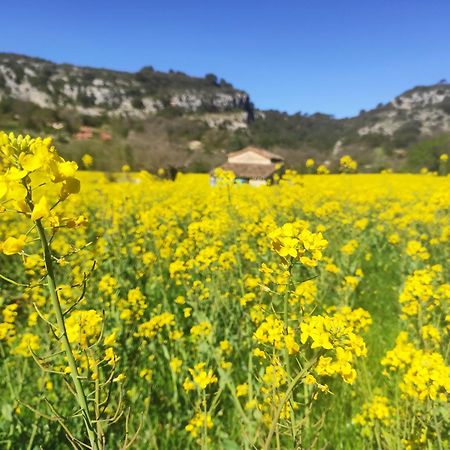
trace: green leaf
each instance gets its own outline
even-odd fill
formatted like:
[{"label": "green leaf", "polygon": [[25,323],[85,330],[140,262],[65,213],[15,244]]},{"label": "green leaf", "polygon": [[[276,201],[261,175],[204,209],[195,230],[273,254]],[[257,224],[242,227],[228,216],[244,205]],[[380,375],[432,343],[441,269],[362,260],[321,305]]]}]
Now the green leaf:
[{"label": "green leaf", "polygon": [[1,410],[2,416],[5,421],[11,422],[12,420],[12,406],[8,404],[3,404]]}]

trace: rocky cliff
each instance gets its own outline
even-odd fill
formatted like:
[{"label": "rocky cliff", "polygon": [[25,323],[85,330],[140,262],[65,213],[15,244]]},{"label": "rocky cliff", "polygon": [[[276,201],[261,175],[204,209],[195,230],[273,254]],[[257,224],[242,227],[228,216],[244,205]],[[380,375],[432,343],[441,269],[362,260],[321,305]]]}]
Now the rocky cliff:
[{"label": "rocky cliff", "polygon": [[398,96],[386,105],[381,106],[369,112],[366,116],[367,124],[358,129],[358,133],[361,135],[372,133],[378,133],[388,135],[392,135],[402,127],[413,124],[420,129],[420,133],[424,135],[431,135],[438,132],[446,131],[450,131],[450,85],[444,81],[435,85],[427,86],[420,86],[409,90]]},{"label": "rocky cliff", "polygon": [[30,102],[44,108],[72,108],[85,115],[97,115],[105,113],[119,116],[128,115],[140,117],[170,108],[186,112],[218,112],[244,110],[248,107],[249,99],[247,93],[237,89],[223,80],[218,80],[215,75],[209,74],[202,78],[192,77],[180,72],[165,73],[157,71],[150,67],[145,67],[138,72],[131,73],[100,69],[81,67],[65,64],[57,64],[41,59],[12,54],[0,53],[0,99],[8,97],[18,100]]}]

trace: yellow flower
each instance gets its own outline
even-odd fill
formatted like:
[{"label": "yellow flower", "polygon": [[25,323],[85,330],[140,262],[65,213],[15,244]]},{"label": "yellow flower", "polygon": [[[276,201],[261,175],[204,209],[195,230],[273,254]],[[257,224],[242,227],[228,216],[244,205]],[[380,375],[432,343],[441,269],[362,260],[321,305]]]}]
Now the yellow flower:
[{"label": "yellow flower", "polygon": [[114,382],[121,382],[126,379],[126,375],[125,375],[122,373],[121,373],[112,380]]},{"label": "yellow flower", "polygon": [[179,296],[175,298],[175,303],[179,304],[182,305],[180,304],[185,304],[185,298],[183,296]]},{"label": "yellow flower", "polygon": [[210,413],[197,413],[189,422],[187,426],[186,424],[185,430],[191,434],[194,438],[198,436],[202,429],[211,429],[213,426],[213,422]]},{"label": "yellow flower", "polygon": [[210,335],[212,331],[212,326],[210,322],[204,321],[192,327],[191,326],[190,332],[191,336],[195,339],[201,337],[206,337]]},{"label": "yellow flower", "polygon": [[49,217],[50,213],[50,210],[46,196],[42,196],[39,201],[34,207],[31,216],[31,220],[35,221]]},{"label": "yellow flower", "polygon": [[352,159],[349,155],[345,155],[340,158],[340,166],[341,170],[351,172],[357,171],[356,170],[358,166],[357,162]]},{"label": "yellow flower", "polygon": [[0,250],[6,255],[11,255],[16,254],[22,252],[23,249],[25,245],[27,239],[27,235],[21,235],[17,238],[13,237],[9,237],[2,243],[0,243]]},{"label": "yellow flower", "polygon": [[362,412],[354,417],[352,421],[355,424],[365,427],[373,428],[380,425],[386,427],[391,423],[391,418],[394,414],[394,409],[389,404],[389,399],[383,396],[375,395],[370,402],[365,402],[362,407]]},{"label": "yellow flower", "polygon": [[220,348],[224,353],[228,354],[232,352],[232,347],[229,341],[228,340],[224,340],[220,342]]},{"label": "yellow flower", "polygon": [[193,369],[191,368],[188,369],[192,377],[193,382],[201,389],[204,390],[208,386],[217,382],[218,379],[210,368],[208,371],[205,369],[206,363],[200,363],[195,365]]},{"label": "yellow flower", "polygon": [[179,373],[182,365],[182,360],[178,358],[172,358],[169,363],[171,369],[173,373]]},{"label": "yellow flower", "polygon": [[308,373],[304,379],[305,384],[309,385],[313,385],[317,382],[315,377]]},{"label": "yellow flower", "polygon": [[94,310],[79,310],[73,311],[71,315],[66,319],[67,336],[70,342],[83,348],[86,349],[96,341],[100,335],[101,331],[102,316]]},{"label": "yellow flower", "polygon": [[289,259],[297,259],[303,264],[310,267],[315,267],[322,258],[322,250],[325,249],[328,243],[323,237],[322,233],[314,233],[308,230],[303,222],[295,222],[293,223],[287,223],[271,232],[269,236],[272,240],[272,247],[279,255],[284,263],[287,263]]},{"label": "yellow flower", "polygon": [[322,164],[317,167],[317,174],[320,175],[326,175],[330,173],[330,170],[324,165]]},{"label": "yellow flower", "polygon": [[240,384],[236,386],[236,393],[237,397],[245,396],[248,394],[249,388],[248,384],[246,383],[242,384]]},{"label": "yellow flower", "polygon": [[165,313],[160,314],[153,317],[149,320],[140,324],[138,327],[138,330],[135,334],[135,336],[143,337],[147,339],[150,339],[154,337],[162,330],[166,328],[170,328],[171,326],[175,325],[175,314],[165,312]]},{"label": "yellow flower", "polygon": [[37,351],[40,347],[40,341],[39,336],[27,332],[22,335],[20,342],[16,345],[12,351],[13,354],[19,355],[27,357],[30,357],[33,352]]},{"label": "yellow flower", "polygon": [[88,155],[87,153],[83,155],[81,159],[82,159],[83,164],[85,167],[87,169],[91,167],[93,163],[93,158],[89,153]]},{"label": "yellow flower", "polygon": [[195,389],[195,384],[188,378],[186,378],[183,383],[183,387],[186,392],[191,391]]}]

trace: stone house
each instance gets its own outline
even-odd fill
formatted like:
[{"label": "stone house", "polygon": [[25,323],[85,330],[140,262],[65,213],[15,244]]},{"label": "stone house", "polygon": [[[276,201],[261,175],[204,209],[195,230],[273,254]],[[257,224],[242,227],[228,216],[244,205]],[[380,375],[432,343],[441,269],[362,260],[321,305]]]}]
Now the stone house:
[{"label": "stone house", "polygon": [[[220,166],[221,169],[234,172],[236,183],[247,183],[254,186],[263,185],[274,182],[274,175],[281,175],[284,168],[284,158],[278,155],[256,147],[249,146],[239,151],[230,153],[227,156],[228,159],[226,163]],[[215,184],[214,170],[211,174],[211,185]]]}]

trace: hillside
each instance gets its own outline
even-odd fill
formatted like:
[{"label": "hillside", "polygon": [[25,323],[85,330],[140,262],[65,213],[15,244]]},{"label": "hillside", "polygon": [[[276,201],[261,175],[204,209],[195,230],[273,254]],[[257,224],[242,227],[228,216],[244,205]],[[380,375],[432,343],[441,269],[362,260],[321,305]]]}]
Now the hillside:
[{"label": "hillside", "polygon": [[133,73],[60,64],[20,55],[0,53],[0,129],[53,135],[63,154],[79,160],[85,152],[94,155],[94,168],[115,171],[125,162],[135,169],[156,170],[160,167],[174,166],[182,170],[205,171],[226,159],[224,153],[252,144],[275,150],[284,155],[289,165],[299,168],[308,156],[333,167],[344,152],[356,157],[364,171],[376,171],[387,166],[398,170],[416,170],[423,166],[435,169],[436,155],[449,149],[450,117],[450,84],[443,82],[429,86],[422,86],[406,91],[389,103],[368,111],[363,111],[356,117],[339,120],[324,114],[287,114],[276,111],[254,110],[249,94],[212,74],[200,78],[173,71],[166,73],[147,67]]},{"label": "hillside", "polygon": [[131,73],[61,64],[57,64],[41,59],[2,53],[0,57],[0,98],[9,96],[15,99],[30,102],[44,108],[72,107],[82,114],[95,115],[104,114],[142,116],[169,108],[178,108],[183,111],[226,111],[243,107],[248,96],[245,92],[234,89],[232,85],[223,80],[219,81],[215,75],[209,74],[202,78],[192,77],[180,72],[163,73],[146,66],[136,73]]}]

